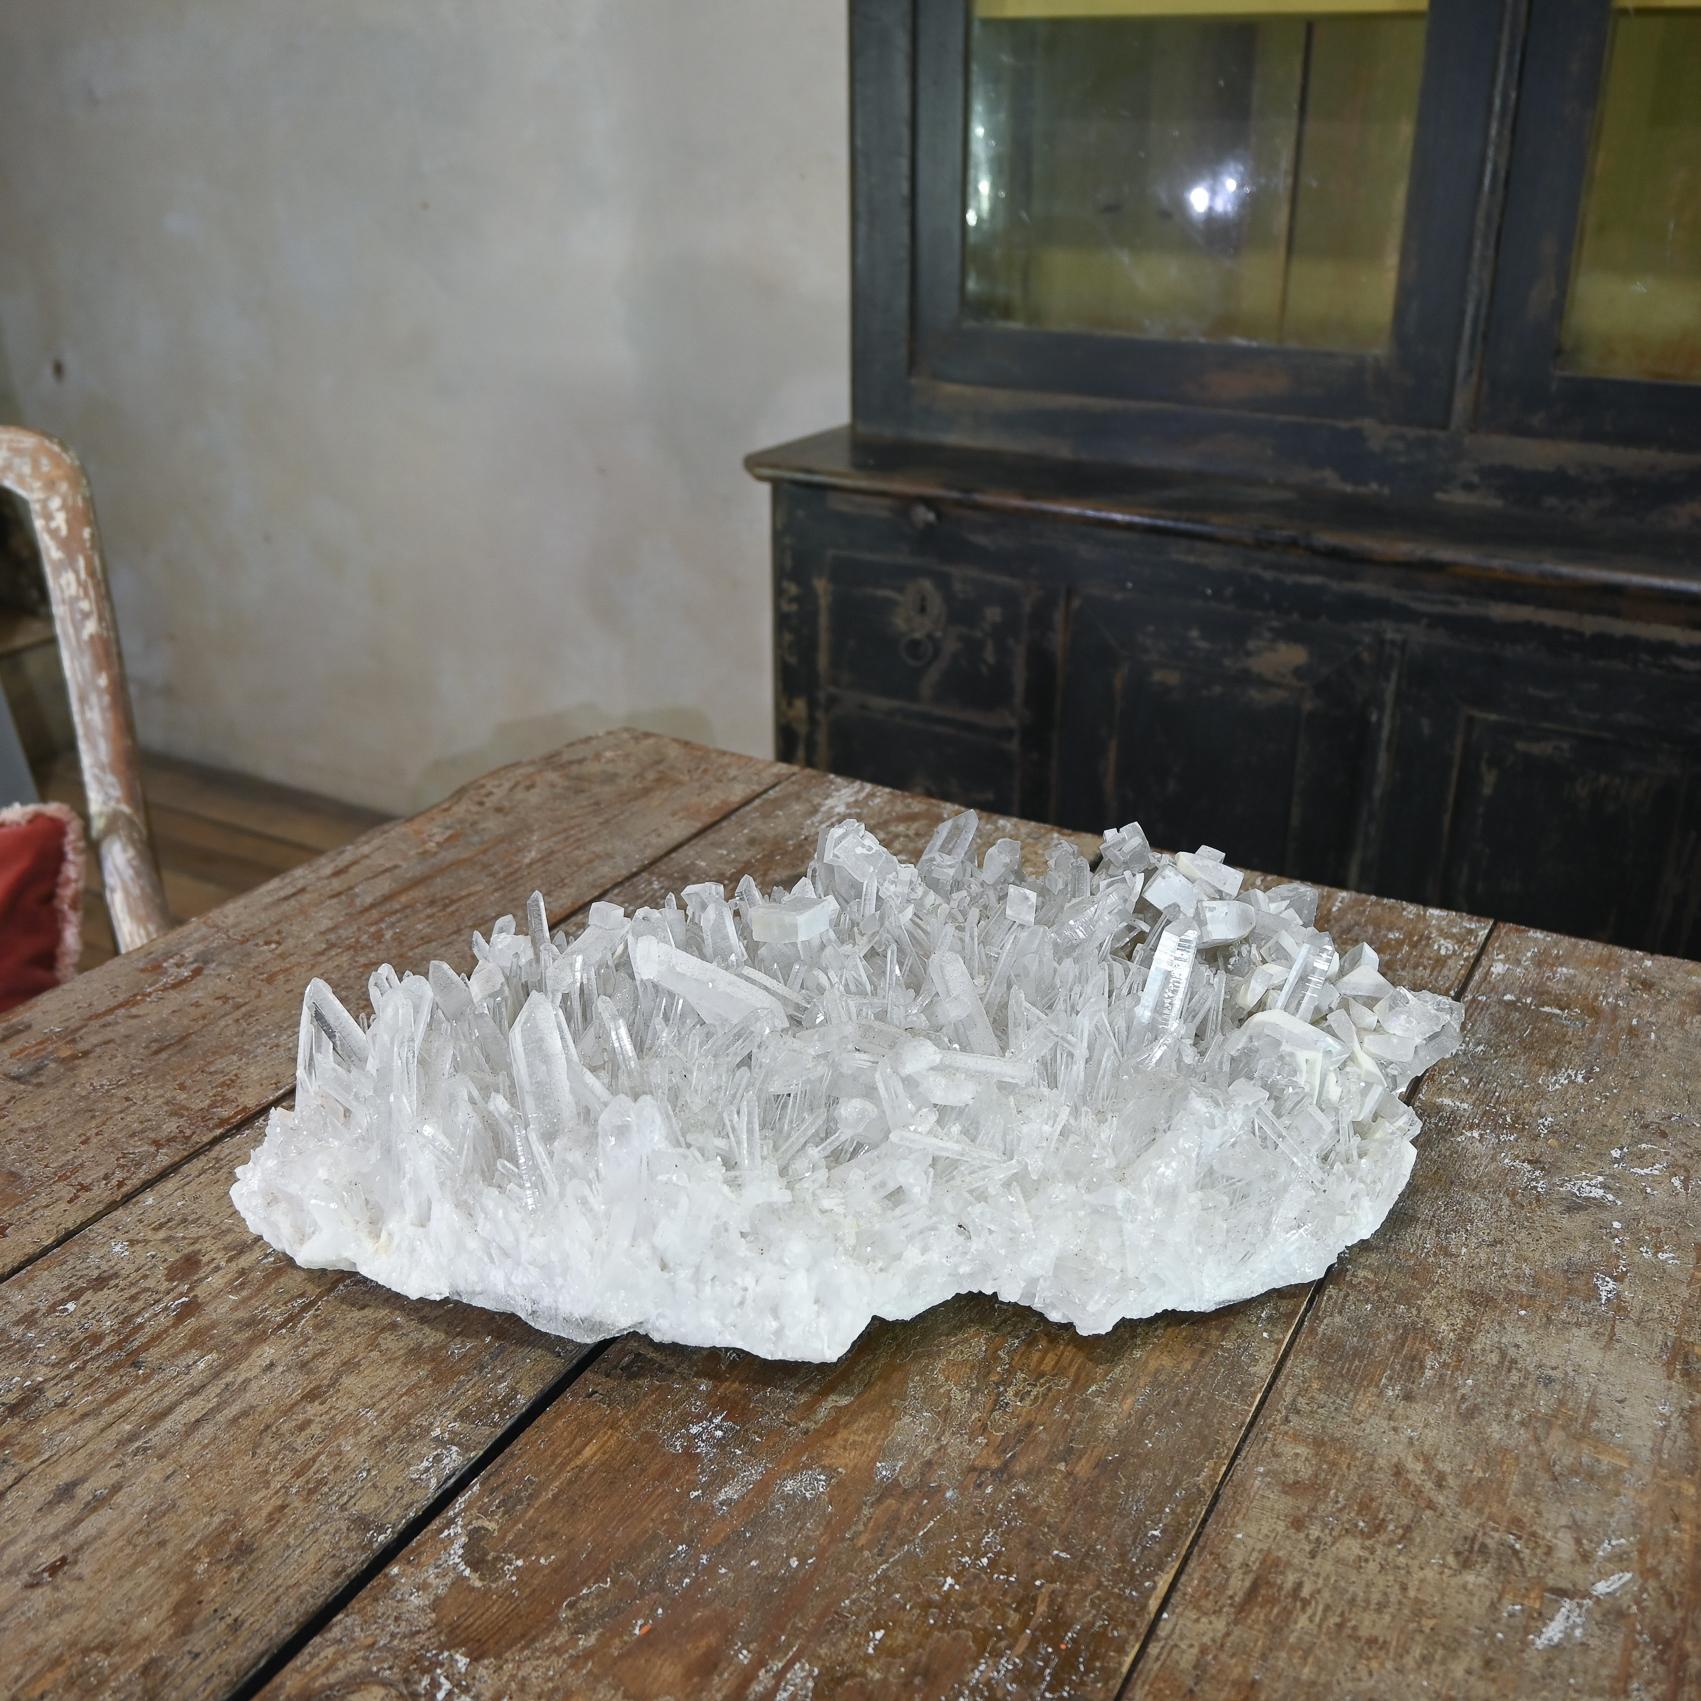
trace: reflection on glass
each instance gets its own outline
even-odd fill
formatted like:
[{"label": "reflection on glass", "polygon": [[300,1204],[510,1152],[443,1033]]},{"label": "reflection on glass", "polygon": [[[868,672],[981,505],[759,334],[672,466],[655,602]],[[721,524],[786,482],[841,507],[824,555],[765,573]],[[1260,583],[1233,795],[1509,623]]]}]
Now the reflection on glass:
[{"label": "reflection on glass", "polygon": [[1701,379],[1701,5],[1650,7],[1615,9],[1576,257],[1561,342],[1561,363],[1572,371],[1644,378]]},{"label": "reflection on glass", "polygon": [[1118,332],[1165,339],[1235,339],[1312,347],[1374,349],[1385,345],[1391,321],[1424,46],[1424,0],[1360,0],[1350,14],[1326,1],[1202,6],[1188,0],[971,0],[964,266],[965,309],[975,318],[1040,327]]}]

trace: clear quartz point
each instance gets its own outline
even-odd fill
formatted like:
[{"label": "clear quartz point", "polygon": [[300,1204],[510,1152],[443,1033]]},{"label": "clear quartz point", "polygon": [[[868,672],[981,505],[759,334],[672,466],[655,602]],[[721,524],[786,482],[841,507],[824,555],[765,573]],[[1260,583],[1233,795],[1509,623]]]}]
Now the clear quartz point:
[{"label": "clear quartz point", "polygon": [[816,938],[829,931],[838,906],[830,895],[817,896],[805,880],[788,898],[774,902],[757,902],[748,906],[747,918],[751,935],[759,943],[786,945]]},{"label": "clear quartz point", "polygon": [[1317,926],[1317,893],[1299,884],[1256,890],[1212,848],[1164,857],[1133,824],[1106,833],[1096,867],[1064,840],[1024,865],[1021,843],[1000,838],[977,859],[974,815],[946,820],[913,865],[852,819],[823,828],[805,878],[768,892],[750,878],[694,885],[652,909],[593,903],[579,927],[551,935],[542,895],[474,939],[469,973],[435,960],[423,975],[379,967],[366,982],[371,1018],[359,1021],[321,979],[305,989],[293,1106],[274,1111],[232,1194],[252,1229],[307,1266],[358,1270],[408,1296],[466,1299],[582,1341],[640,1328],[656,1338],[808,1360],[838,1357],[872,1317],[905,1318],[959,1291],[996,1292],[1091,1333],[1165,1309],[1204,1310],[1320,1274],[1344,1246],[1376,1229],[1409,1174],[1418,1119],[1398,1094],[1459,1042],[1459,1006],[1392,985],[1369,944],[1341,952]]},{"label": "clear quartz point", "polygon": [[966,857],[973,847],[978,825],[978,817],[971,811],[946,819],[935,832],[918,861],[917,868],[923,880],[937,890],[947,891],[956,883]]}]

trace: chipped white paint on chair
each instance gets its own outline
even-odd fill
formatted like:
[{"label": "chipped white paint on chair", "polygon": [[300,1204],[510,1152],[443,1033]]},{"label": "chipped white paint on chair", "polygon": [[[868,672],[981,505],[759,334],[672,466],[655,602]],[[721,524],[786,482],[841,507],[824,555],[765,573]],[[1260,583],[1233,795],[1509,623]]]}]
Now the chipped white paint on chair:
[{"label": "chipped white paint on chair", "polygon": [[45,572],[59,648],[67,683],[88,806],[90,833],[97,847],[106,900],[119,951],[129,951],[161,935],[172,926],[149,833],[143,798],[138,747],[88,484],[78,459],[57,441],[26,429],[0,426],[0,484],[27,502]]}]

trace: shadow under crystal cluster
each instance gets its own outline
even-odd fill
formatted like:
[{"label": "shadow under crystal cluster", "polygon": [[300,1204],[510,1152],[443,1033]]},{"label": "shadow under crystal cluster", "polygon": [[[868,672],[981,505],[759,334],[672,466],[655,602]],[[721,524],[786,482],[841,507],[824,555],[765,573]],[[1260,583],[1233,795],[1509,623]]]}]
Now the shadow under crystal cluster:
[{"label": "shadow under crystal cluster", "polygon": [[305,993],[294,1107],[276,1111],[231,1194],[251,1228],[305,1266],[354,1269],[411,1297],[457,1297],[585,1342],[634,1328],[661,1339],[816,1361],[841,1355],[872,1317],[907,1318],[960,1291],[990,1291],[1090,1333],[1166,1309],[1205,1310],[1320,1274],[1345,1246],[1375,1230],[1409,1176],[1418,1121],[1398,1093],[1459,1041],[1459,1005],[1390,986],[1368,944],[1341,953],[1315,925],[1317,893],[1297,884],[1250,891],[1217,850],[1155,857],[1137,825],[1106,833],[1097,867],[1060,839],[1035,879],[1010,838],[975,856],[975,815],[943,823],[916,865],[901,861],[853,819],[825,828],[806,876],[788,891],[701,884],[633,914],[599,902],[576,938],[553,934],[535,893],[523,933],[507,916],[475,939],[471,976],[434,961],[425,976],[377,970],[365,1027],[316,979]]}]

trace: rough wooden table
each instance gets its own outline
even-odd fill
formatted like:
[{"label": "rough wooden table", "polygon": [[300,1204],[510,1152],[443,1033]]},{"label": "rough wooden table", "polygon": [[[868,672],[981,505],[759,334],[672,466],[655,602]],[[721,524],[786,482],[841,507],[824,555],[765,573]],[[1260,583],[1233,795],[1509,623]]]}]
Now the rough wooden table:
[{"label": "rough wooden table", "polygon": [[[1376,943],[1396,978],[1467,999],[1466,1046],[1418,1089],[1425,1129],[1412,1182],[1383,1229],[1320,1281],[1200,1318],[1160,1317],[1090,1339],[989,1299],[960,1299],[903,1326],[875,1325],[840,1364],[800,1367],[625,1338],[587,1350],[461,1305],[410,1303],[351,1275],[302,1271],[249,1235],[226,1196],[266,1110],[290,1093],[299,998],[312,972],[351,992],[374,964],[465,956],[468,932],[541,886],[559,923],[600,895],[630,904],[746,868],[765,882],[796,876],[823,821],[856,812],[911,855],[947,810],[933,801],[623,732],[488,777],[415,820],[386,826],[13,1013],[0,1024],[0,1685],[19,1695],[825,1696],[1664,1696],[1701,1694],[1701,1350],[1695,1173],[1701,1141],[1701,967],[1362,896],[1328,894],[1326,924]],[[1046,829],[1000,823],[1037,849]]]}]

